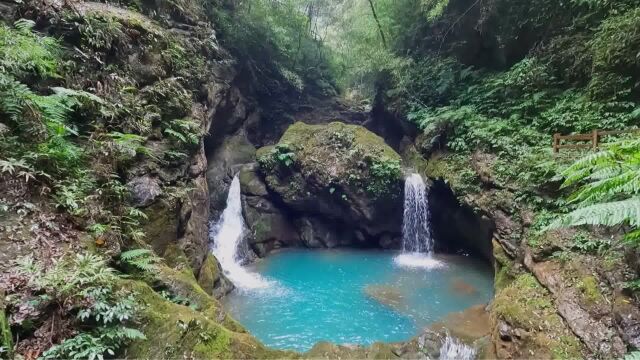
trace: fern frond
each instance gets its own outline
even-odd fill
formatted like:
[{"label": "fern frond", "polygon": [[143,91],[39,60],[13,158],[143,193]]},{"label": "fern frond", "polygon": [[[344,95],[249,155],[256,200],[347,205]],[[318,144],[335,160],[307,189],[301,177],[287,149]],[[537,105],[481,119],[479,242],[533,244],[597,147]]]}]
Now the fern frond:
[{"label": "fern frond", "polygon": [[626,223],[634,227],[640,226],[640,197],[635,197],[630,199],[599,204],[592,205],[577,209],[563,216],[555,222],[551,224],[549,228],[557,228],[565,226],[592,225],[614,226]]},{"label": "fern frond", "polygon": [[120,258],[125,261],[134,259],[139,257],[146,256],[151,256],[153,255],[152,251],[148,249],[141,248],[139,249],[135,249],[126,251],[122,253],[121,252]]},{"label": "fern frond", "polygon": [[155,267],[155,265],[159,260],[151,250],[147,249],[134,249],[122,253],[120,256],[121,261],[138,269],[144,272],[148,272],[152,271]]}]

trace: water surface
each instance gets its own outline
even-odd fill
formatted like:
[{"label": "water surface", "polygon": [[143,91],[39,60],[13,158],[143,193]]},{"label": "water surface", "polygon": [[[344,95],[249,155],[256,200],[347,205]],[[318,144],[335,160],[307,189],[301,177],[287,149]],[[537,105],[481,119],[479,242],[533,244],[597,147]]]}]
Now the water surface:
[{"label": "water surface", "polygon": [[460,311],[472,306],[490,301],[493,289],[493,276],[491,268],[484,263],[462,256],[436,256],[445,266],[434,268],[413,268],[401,267],[394,262],[395,252],[363,250],[287,250],[271,255],[249,268],[271,281],[268,288],[243,291],[235,291],[226,298],[225,305],[233,316],[266,345],[274,348],[307,351],[317,342],[324,340],[339,344],[370,344],[377,341],[393,342],[407,340],[416,335],[424,328],[443,318],[448,313]]}]

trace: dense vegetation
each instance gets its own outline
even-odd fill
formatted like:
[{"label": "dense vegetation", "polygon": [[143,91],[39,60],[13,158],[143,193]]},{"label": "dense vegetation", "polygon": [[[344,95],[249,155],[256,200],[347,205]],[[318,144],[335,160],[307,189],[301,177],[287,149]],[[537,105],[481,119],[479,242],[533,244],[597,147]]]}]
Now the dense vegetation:
[{"label": "dense vegetation", "polygon": [[[123,344],[146,337],[140,330],[138,294],[122,287],[123,277],[147,278],[157,260],[144,245],[146,213],[135,205],[125,182],[145,169],[168,168],[185,175],[188,160],[201,149],[207,125],[198,101],[207,97],[207,77],[212,64],[229,60],[217,41],[230,51],[242,82],[261,103],[315,96],[339,97],[347,102],[379,106],[419,130],[413,145],[426,162],[430,176],[445,178],[460,197],[495,190],[513,195],[495,201],[532,210],[534,214],[528,244],[537,245],[543,231],[564,226],[582,226],[568,247],[554,247],[548,257],[566,261],[571,251],[610,260],[608,250],[621,252],[640,244],[640,143],[634,135],[608,138],[601,152],[565,151],[554,155],[549,144],[552,134],[637,128],[640,121],[640,5],[634,0],[505,1],[435,0],[222,0],[206,2],[206,22],[185,21],[192,38],[160,30],[156,23],[171,24],[170,16],[156,16],[157,23],[133,15],[65,12],[45,27],[24,19],[0,25],[0,222],[16,214],[26,218],[39,206],[60,217],[43,219],[49,237],[64,223],[88,235],[89,248],[99,248],[100,256],[87,251],[52,262],[30,257],[20,259],[2,284],[13,292],[6,302],[13,316],[0,319],[0,354],[13,351],[7,324],[33,340],[23,343],[20,353],[32,351],[46,358],[98,358],[117,355]],[[400,160],[385,158],[371,163],[371,174],[343,180],[375,194],[382,194],[401,174]],[[563,326],[532,275],[518,273],[505,288],[520,304],[539,295],[539,308],[553,317],[552,330]],[[264,168],[285,170],[296,163],[300,150],[283,142],[258,160]],[[163,187],[170,203],[186,197],[192,185],[184,175],[169,176]],[[498,310],[528,321],[505,295],[498,302]],[[159,4],[187,17],[193,4],[186,1]],[[556,355],[576,354],[576,339],[558,342]],[[610,241],[584,225],[613,226],[615,241]],[[349,134],[331,140],[333,155],[346,152]],[[599,299],[594,278],[584,278],[576,286]],[[56,320],[61,325],[46,339],[34,335],[37,329],[55,325]],[[188,304],[190,300],[168,293],[171,302]],[[144,5],[131,0],[126,6],[144,13]],[[475,167],[486,168],[487,179],[481,179]],[[638,280],[624,284],[633,290],[640,289]],[[67,243],[66,235],[54,241],[57,247]],[[523,297],[519,287],[530,289],[533,295]],[[143,49],[142,62],[133,49]]]}]

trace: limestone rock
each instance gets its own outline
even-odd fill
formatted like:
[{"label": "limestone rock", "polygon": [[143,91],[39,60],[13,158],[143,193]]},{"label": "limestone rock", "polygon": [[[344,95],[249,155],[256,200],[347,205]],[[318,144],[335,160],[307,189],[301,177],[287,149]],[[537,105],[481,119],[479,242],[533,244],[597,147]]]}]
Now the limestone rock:
[{"label": "limestone rock", "polygon": [[148,175],[137,177],[128,182],[127,185],[130,191],[134,206],[139,207],[146,207],[155,201],[156,198],[162,194],[162,191],[158,179]]},{"label": "limestone rock", "polygon": [[327,125],[309,125],[302,123],[297,123],[289,127],[276,146],[261,148],[258,152],[258,160],[269,190],[279,196],[288,208],[296,212],[324,219],[327,222],[333,222],[350,225],[353,229],[360,229],[367,237],[376,238],[385,232],[396,233],[400,231],[402,208],[402,176],[400,166],[400,156],[384,142],[381,138],[360,126],[334,122]]}]

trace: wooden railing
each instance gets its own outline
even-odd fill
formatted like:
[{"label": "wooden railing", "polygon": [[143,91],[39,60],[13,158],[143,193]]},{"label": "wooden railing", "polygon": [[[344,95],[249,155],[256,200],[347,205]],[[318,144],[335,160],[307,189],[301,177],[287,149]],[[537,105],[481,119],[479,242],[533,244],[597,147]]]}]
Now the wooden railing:
[{"label": "wooden railing", "polygon": [[[558,133],[553,135],[553,149],[554,153],[558,153],[560,149],[565,148],[573,149],[578,148],[590,148],[594,150],[598,149],[601,139],[606,136],[640,132],[640,129],[634,129],[630,130],[617,130],[609,131],[595,130],[588,134],[562,135]],[[570,141],[589,141],[586,143],[576,143],[570,144],[562,143],[563,140]]]}]

